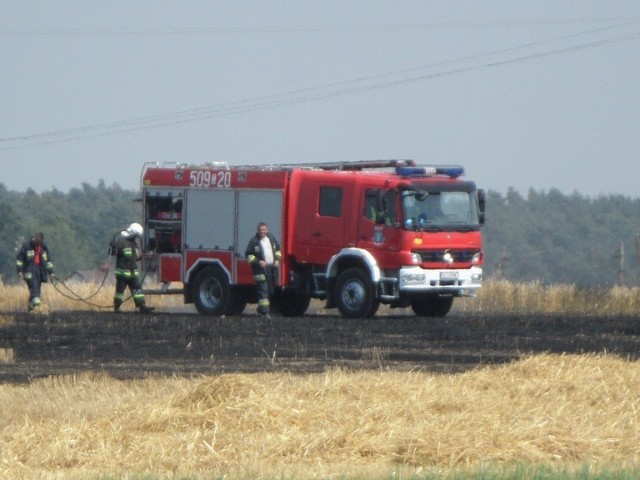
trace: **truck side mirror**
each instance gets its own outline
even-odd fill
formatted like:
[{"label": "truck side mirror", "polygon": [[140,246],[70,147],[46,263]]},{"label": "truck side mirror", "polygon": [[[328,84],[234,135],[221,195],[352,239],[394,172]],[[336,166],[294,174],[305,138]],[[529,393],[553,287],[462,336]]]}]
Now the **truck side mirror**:
[{"label": "truck side mirror", "polygon": [[482,226],[485,222],[485,212],[486,198],[486,194],[484,189],[480,189],[477,191],[478,199],[479,218],[479,222]]},{"label": "truck side mirror", "polygon": [[419,201],[424,201],[427,197],[429,195],[428,192],[420,190],[418,190],[415,195],[416,200]]}]

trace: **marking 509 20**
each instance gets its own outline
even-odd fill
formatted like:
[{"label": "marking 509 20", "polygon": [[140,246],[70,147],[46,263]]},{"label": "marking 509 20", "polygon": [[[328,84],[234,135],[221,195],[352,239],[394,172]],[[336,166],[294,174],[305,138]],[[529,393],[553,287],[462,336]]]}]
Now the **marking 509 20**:
[{"label": "marking 509 20", "polygon": [[231,188],[231,171],[222,171],[198,170],[190,171],[190,187],[215,188]]}]

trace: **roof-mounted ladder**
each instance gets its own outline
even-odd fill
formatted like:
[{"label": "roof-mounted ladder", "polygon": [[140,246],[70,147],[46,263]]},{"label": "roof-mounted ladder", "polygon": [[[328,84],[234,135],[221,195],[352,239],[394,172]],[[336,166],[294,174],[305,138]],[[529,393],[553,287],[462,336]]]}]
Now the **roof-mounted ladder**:
[{"label": "roof-mounted ladder", "polygon": [[390,168],[403,167],[411,167],[416,165],[415,161],[408,159],[394,159],[392,160],[366,160],[339,162],[317,163],[293,164],[284,164],[274,165],[274,167],[283,168],[311,168],[327,170],[359,171],[365,169]]}]

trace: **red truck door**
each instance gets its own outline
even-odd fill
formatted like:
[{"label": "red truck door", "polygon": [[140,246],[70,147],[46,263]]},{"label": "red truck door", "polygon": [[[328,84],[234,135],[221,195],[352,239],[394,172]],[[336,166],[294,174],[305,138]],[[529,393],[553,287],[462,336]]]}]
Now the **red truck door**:
[{"label": "red truck door", "polygon": [[360,197],[357,219],[358,230],[357,235],[357,246],[371,252],[383,266],[389,256],[400,248],[396,244],[398,240],[398,232],[397,223],[399,218],[395,191],[381,189],[371,186],[363,185]]},{"label": "red truck door", "polygon": [[295,227],[296,232],[294,236],[295,248],[295,254],[301,262],[324,265],[342,248],[356,244],[347,240],[349,235],[347,221],[351,208],[349,200],[351,196],[352,186],[348,178],[336,178],[337,176],[324,173],[306,172],[301,181],[296,204]]}]

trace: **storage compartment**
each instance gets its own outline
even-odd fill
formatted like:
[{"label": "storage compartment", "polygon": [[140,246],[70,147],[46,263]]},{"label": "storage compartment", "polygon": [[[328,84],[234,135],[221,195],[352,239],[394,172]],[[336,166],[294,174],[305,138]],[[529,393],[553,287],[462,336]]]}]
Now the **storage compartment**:
[{"label": "storage compartment", "polygon": [[145,226],[145,252],[162,253],[181,253],[183,241],[182,230],[183,206],[183,189],[148,189],[145,194],[144,205],[147,222]]}]

